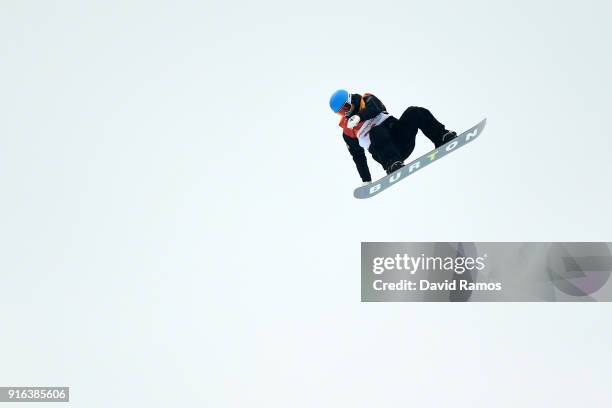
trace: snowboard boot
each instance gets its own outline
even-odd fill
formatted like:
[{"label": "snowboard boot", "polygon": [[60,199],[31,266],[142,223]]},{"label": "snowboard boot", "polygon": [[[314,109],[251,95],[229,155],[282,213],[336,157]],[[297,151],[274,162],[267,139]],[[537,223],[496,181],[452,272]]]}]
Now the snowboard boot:
[{"label": "snowboard boot", "polygon": [[403,167],[404,166],[403,162],[399,161],[397,161],[393,163],[386,169],[387,174],[390,174]]},{"label": "snowboard boot", "polygon": [[454,131],[447,131],[442,137],[442,144],[445,144],[450,141],[456,138],[457,137],[457,133]]}]

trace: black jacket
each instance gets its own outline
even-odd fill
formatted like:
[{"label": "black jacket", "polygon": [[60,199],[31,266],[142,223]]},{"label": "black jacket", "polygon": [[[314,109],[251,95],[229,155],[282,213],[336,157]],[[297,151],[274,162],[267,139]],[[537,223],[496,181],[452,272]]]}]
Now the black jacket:
[{"label": "black jacket", "polygon": [[[351,94],[351,101],[352,109],[345,115],[348,117],[358,114],[360,118],[361,122],[371,119],[375,117],[382,112],[386,112],[386,108],[382,102],[374,95],[366,95],[363,97],[358,94]],[[368,167],[364,149],[359,145],[358,140],[347,135],[343,131],[343,138],[352,157],[362,181],[367,182],[371,181],[371,175]],[[365,105],[363,109],[359,110],[362,99]]]},{"label": "black jacket", "polygon": [[[369,94],[362,96],[358,94],[351,94],[351,101],[352,109],[345,115],[349,118],[357,113],[362,121],[368,120],[373,118],[382,112],[386,112],[386,107],[376,96]],[[365,105],[364,109],[360,109],[362,99]]]}]

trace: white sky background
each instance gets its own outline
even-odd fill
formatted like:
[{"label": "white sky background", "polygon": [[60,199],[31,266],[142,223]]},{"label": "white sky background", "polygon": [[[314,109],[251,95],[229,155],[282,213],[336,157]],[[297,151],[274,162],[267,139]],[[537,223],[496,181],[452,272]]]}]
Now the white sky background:
[{"label": "white sky background", "polygon": [[[610,406],[610,307],[606,304],[360,304],[359,245],[361,241],[612,241],[609,211],[612,143],[609,125],[612,64],[609,51],[611,5],[603,1],[584,1],[575,6],[551,1],[378,2],[374,3],[137,1],[0,1],[0,137],[2,320],[0,385],[70,385],[72,407],[182,406],[350,407],[461,406]],[[484,117],[490,119],[481,139],[413,176],[376,198],[358,202],[351,194],[360,181],[327,103],[330,93],[340,87],[376,93],[397,117],[408,105],[426,106],[448,127],[462,132]],[[420,134],[415,156],[432,147]],[[383,171],[370,159],[375,177]]]}]

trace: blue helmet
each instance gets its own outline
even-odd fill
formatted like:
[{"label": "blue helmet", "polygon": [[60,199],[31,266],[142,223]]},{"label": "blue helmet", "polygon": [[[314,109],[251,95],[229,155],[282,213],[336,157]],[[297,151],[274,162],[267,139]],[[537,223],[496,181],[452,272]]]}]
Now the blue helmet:
[{"label": "blue helmet", "polygon": [[338,90],[333,93],[330,99],[329,103],[330,107],[334,113],[338,113],[346,103],[350,104],[350,95],[348,91],[344,90]]}]

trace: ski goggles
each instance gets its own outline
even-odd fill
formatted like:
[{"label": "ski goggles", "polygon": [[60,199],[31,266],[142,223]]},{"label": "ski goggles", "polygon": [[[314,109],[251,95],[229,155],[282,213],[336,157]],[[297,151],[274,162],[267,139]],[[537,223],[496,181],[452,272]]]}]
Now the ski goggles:
[{"label": "ski goggles", "polygon": [[[341,109],[337,112],[339,115],[344,116],[348,116],[352,109],[352,104],[349,102],[345,102]],[[349,97],[350,99],[350,96]]]}]

